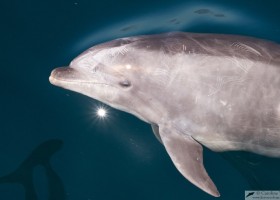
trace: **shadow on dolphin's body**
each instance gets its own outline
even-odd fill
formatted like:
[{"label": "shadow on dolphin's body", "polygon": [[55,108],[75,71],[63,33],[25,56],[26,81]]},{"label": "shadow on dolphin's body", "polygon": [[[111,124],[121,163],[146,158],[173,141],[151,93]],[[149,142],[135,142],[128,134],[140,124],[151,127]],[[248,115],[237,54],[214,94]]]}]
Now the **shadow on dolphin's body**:
[{"label": "shadow on dolphin's body", "polygon": [[31,153],[21,164],[15,171],[7,175],[0,178],[0,184],[11,183],[18,183],[22,184],[25,190],[25,200],[36,200],[38,199],[34,185],[33,178],[33,174],[35,166],[43,166],[45,170],[46,175],[48,182],[48,194],[49,192],[48,199],[51,200],[65,200],[65,192],[63,184],[61,180],[57,174],[52,168],[50,161],[51,157],[62,147],[63,141],[54,139],[53,140],[49,140],[41,144],[35,149]]},{"label": "shadow on dolphin's body", "polygon": [[226,159],[229,163],[235,167],[248,182],[252,190],[280,190],[280,181],[279,176],[276,175],[279,173],[280,163],[280,158],[275,158],[267,157],[259,155],[252,153],[241,151],[234,151],[230,152],[225,152],[221,153],[222,157]]}]

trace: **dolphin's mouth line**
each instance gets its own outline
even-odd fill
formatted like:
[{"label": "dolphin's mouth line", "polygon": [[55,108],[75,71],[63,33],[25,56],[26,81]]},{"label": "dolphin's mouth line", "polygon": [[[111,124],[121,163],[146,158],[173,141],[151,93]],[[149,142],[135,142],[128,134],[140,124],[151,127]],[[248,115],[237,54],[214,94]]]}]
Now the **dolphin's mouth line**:
[{"label": "dolphin's mouth line", "polygon": [[101,85],[105,85],[113,87],[116,87],[112,85],[111,84],[99,82],[87,81],[74,81],[63,79],[59,79],[52,76],[48,77],[50,78],[50,80],[61,82],[68,83],[73,83],[88,84]]}]

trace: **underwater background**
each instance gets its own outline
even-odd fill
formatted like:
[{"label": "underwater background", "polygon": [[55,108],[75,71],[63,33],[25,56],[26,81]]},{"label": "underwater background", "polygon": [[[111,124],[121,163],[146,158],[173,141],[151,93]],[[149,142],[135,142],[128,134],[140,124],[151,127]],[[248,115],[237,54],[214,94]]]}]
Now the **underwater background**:
[{"label": "underwater background", "polygon": [[[0,119],[0,200],[107,200],[112,199],[131,200],[146,199],[177,200],[181,199],[200,200],[217,199],[202,191],[190,183],[176,170],[164,148],[156,139],[149,125],[130,115],[108,107],[109,117],[103,120],[97,118],[95,112],[96,108],[104,105],[85,96],[53,86],[49,82],[48,78],[52,69],[61,66],[67,66],[74,57],[95,44],[120,37],[176,31],[204,33],[219,33],[245,35],[271,40],[280,43],[280,1],[276,0],[179,0],[166,1],[160,0],[137,0],[133,1],[123,0],[116,1],[110,0],[95,1],[91,0],[70,0],[26,1],[13,0],[0,2],[1,38]],[[204,161],[206,169],[221,193],[220,200],[234,200],[245,199],[243,191],[254,189],[280,190],[280,159],[273,159],[242,152],[216,153],[204,148]]]}]

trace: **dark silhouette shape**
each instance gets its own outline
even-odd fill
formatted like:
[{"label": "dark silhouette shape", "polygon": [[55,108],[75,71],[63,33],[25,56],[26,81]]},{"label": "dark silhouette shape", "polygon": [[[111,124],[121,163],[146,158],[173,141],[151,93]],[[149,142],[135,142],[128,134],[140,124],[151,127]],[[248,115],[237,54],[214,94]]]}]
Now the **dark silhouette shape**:
[{"label": "dark silhouette shape", "polygon": [[226,159],[229,163],[235,167],[248,182],[252,190],[280,190],[280,180],[278,176],[279,172],[280,164],[280,158],[274,158],[263,156],[248,152],[238,151],[233,151],[231,152],[225,152],[221,153],[222,157]]},{"label": "dark silhouette shape", "polygon": [[62,181],[56,173],[52,168],[50,162],[52,155],[58,151],[62,147],[63,141],[54,139],[53,140],[49,140],[41,144],[35,149],[31,153],[27,159],[23,161],[21,165],[13,172],[7,175],[0,178],[0,184],[7,183],[19,183],[23,185],[25,190],[25,200],[38,200],[34,186],[33,179],[33,171],[36,166],[40,165],[44,167],[48,181],[48,190],[49,194],[48,199],[51,200],[65,200],[65,192]]},{"label": "dark silhouette shape", "polygon": [[169,22],[173,23],[177,22],[177,19],[175,17],[173,20],[172,18]]},{"label": "dark silhouette shape", "polygon": [[212,14],[212,11],[208,9],[200,9],[195,11],[194,12],[194,13],[199,14]]},{"label": "dark silhouette shape", "polygon": [[136,25],[129,25],[131,26],[127,26],[121,29],[120,30],[124,32],[134,30],[137,28]]},{"label": "dark silhouette shape", "polygon": [[169,23],[171,23],[177,25],[181,23],[177,18],[175,18],[170,20],[169,19]]},{"label": "dark silhouette shape", "polygon": [[246,198],[253,195],[255,192],[251,192],[247,194],[246,197]]},{"label": "dark silhouette shape", "polygon": [[221,13],[216,13],[209,9],[200,9],[193,12],[200,15],[208,15],[216,17],[225,17],[225,15]]}]

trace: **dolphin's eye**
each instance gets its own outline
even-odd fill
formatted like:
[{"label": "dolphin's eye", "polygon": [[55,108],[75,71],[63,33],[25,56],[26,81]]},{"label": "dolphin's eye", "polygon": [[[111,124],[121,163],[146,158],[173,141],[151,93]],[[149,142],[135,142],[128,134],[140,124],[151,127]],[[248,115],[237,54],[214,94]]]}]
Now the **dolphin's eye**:
[{"label": "dolphin's eye", "polygon": [[125,88],[130,87],[131,86],[131,82],[128,80],[124,80],[119,83],[120,85],[121,86]]}]

